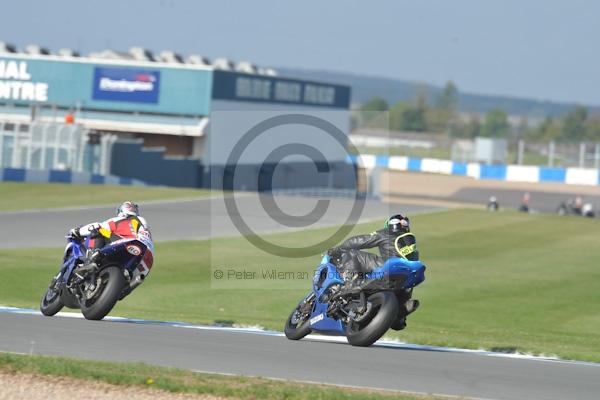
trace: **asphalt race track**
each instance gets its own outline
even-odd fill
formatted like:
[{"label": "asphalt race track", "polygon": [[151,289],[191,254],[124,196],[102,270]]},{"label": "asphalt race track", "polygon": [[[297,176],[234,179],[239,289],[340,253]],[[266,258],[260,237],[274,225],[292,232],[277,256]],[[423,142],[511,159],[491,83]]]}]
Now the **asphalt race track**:
[{"label": "asphalt race track", "polygon": [[[221,197],[213,197],[188,200],[180,200],[140,203],[142,213],[149,222],[155,241],[194,239],[239,235],[237,228],[232,221]],[[116,205],[67,209],[42,210],[0,213],[0,227],[10,227],[10,229],[0,229],[0,248],[45,247],[62,246],[66,243],[64,237],[70,228],[84,224],[109,218],[115,215]],[[247,224],[257,232],[261,233],[290,230],[285,224],[302,222],[302,216],[309,213],[315,206],[318,199],[293,196],[276,196],[275,199],[281,210],[265,213],[258,194],[245,193],[236,197],[239,212],[235,215],[242,215]],[[393,213],[401,211],[410,215],[415,213],[435,210],[440,208],[416,206],[390,206],[374,200],[369,200],[364,203],[364,207],[360,216],[361,222],[376,219],[383,220]],[[343,198],[333,198],[327,212],[314,225],[307,219],[305,229],[343,224],[349,215],[355,200]],[[263,200],[269,197],[262,195]]]},{"label": "asphalt race track", "polygon": [[[432,200],[451,201],[461,203],[469,203],[481,205],[481,209],[485,209],[490,197],[493,196],[497,198],[500,205],[501,210],[509,209],[516,210],[520,206],[524,191],[511,189],[473,188],[466,187],[461,189],[449,196],[433,196],[414,194],[403,194],[399,196],[397,194],[389,193],[384,194],[392,199],[399,197],[416,201],[421,200]],[[530,207],[531,212],[548,213],[556,213],[561,203],[566,202],[569,198],[573,199],[579,194],[573,193],[559,193],[529,190],[531,198]],[[591,203],[598,214],[600,203],[600,196],[587,195],[583,197],[584,203]]]},{"label": "asphalt race track", "polygon": [[[497,197],[501,207],[509,209],[515,209],[520,205],[524,191],[520,190],[502,189],[501,190],[486,188],[463,188],[456,193],[450,199],[462,202],[471,202],[486,205],[491,195]],[[578,195],[576,192],[568,193],[558,193],[530,190],[531,201],[530,206],[533,211],[552,213],[556,213],[558,208],[561,203],[566,201],[570,198],[574,198]],[[585,203],[589,202],[597,206],[600,205],[600,196],[587,195],[583,197]]]},{"label": "asphalt race track", "polygon": [[[250,375],[355,386],[492,399],[597,399],[600,392],[600,364],[580,363],[488,356],[466,352],[393,345],[380,345],[369,348],[354,348],[346,344],[316,340],[290,341],[276,333],[234,331],[226,329],[172,326],[168,324],[106,321],[96,322],[75,318],[57,317],[49,318],[29,313],[17,313],[0,308],[0,351],[68,356],[87,359],[140,362],[210,372]],[[215,237],[240,234],[231,221],[221,198],[200,199],[141,203],[144,214],[151,224],[156,241]],[[70,227],[112,216],[114,206],[37,211],[0,213],[0,248],[63,246],[66,230]],[[290,230],[288,222],[297,222],[315,206],[315,199],[277,195],[277,202],[288,215],[281,211],[266,216],[258,195],[248,194],[238,198],[239,213],[252,228],[261,233]],[[361,221],[386,218],[392,212],[401,211],[408,214],[439,210],[433,207],[405,206],[392,206],[368,200],[361,215]],[[347,199],[334,199],[325,217],[307,227],[338,225],[346,220],[353,202]]]},{"label": "asphalt race track", "polygon": [[325,343],[313,340],[291,341],[275,333],[240,332],[208,328],[178,327],[165,324],[103,321],[97,322],[77,318],[49,317],[0,311],[0,350],[30,354],[59,355],[87,359],[138,362],[203,371],[249,375],[365,387],[494,399],[520,400],[597,399],[600,392],[600,364],[560,362],[485,356],[459,352],[421,351],[399,347],[374,346],[370,348],[356,348],[340,343]]}]

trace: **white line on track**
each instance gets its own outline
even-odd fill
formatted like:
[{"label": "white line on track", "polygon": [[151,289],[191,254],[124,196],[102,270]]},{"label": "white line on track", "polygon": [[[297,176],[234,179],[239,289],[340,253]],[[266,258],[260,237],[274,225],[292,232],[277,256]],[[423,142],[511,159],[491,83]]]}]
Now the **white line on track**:
[{"label": "white line on track", "polygon": [[[423,345],[407,343],[392,339],[385,339],[385,338],[376,342],[373,346],[378,347],[440,352],[470,354],[480,356],[516,359],[558,363],[573,364],[597,367],[600,367],[600,363],[561,359],[555,356],[537,356],[528,354],[514,353],[501,353],[480,349],[468,349]],[[266,330],[260,327],[236,327],[197,325],[181,322],[162,321],[127,318],[121,317],[107,316],[103,320],[114,322],[130,323],[144,325],[162,325],[177,328],[202,330],[228,332],[246,334],[255,334],[265,336],[285,337],[282,332]],[[41,312],[37,310],[4,306],[0,306],[0,313],[6,313],[42,316]],[[322,342],[343,343],[347,343],[345,337],[339,336],[328,336],[313,334],[306,336],[307,340]],[[82,319],[84,318],[82,314],[74,312],[60,312],[56,315],[60,317]]]}]

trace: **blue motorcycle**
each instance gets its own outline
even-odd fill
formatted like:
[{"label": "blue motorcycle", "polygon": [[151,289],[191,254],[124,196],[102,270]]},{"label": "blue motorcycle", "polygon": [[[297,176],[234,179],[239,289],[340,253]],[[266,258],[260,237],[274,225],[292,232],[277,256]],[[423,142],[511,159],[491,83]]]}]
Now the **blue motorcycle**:
[{"label": "blue motorcycle", "polygon": [[398,297],[424,281],[425,265],[418,261],[411,261],[401,258],[390,258],[380,267],[366,274],[360,284],[347,288],[348,284],[341,276],[329,255],[325,255],[315,273],[312,284],[312,290],[298,305],[291,314],[286,322],[284,331],[287,339],[298,340],[313,332],[332,335],[345,335],[350,345],[357,346],[369,346],[382,337],[385,333],[402,315]]},{"label": "blue motorcycle", "polygon": [[139,236],[135,239],[125,239],[116,241],[98,250],[93,251],[89,249],[89,238],[82,242],[76,238],[68,237],[68,242],[64,252],[63,262],[59,272],[52,280],[41,300],[40,307],[41,312],[47,316],[53,316],[64,307],[80,309],[86,319],[95,320],[100,320],[107,315],[118,301],[123,299],[142,283],[145,276],[142,272],[146,272],[152,267],[153,259],[152,251],[153,245],[149,232]]}]

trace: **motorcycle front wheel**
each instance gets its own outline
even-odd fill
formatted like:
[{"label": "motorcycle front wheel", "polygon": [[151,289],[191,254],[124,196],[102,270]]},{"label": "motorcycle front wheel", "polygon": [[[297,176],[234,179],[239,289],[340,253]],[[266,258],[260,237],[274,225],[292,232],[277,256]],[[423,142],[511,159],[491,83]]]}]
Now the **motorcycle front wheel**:
[{"label": "motorcycle front wheel", "polygon": [[89,320],[100,320],[106,316],[112,309],[118,300],[123,289],[126,284],[126,280],[122,269],[116,266],[110,266],[98,271],[94,289],[89,291],[84,292],[84,296],[80,303],[81,310],[85,318]]},{"label": "motorcycle front wheel", "polygon": [[40,305],[40,310],[44,316],[52,316],[59,312],[64,306],[61,301],[60,296],[60,291],[56,287],[56,278],[54,278],[49,285],[44,294],[41,300]]},{"label": "motorcycle front wheel", "polygon": [[346,326],[346,336],[349,344],[354,346],[367,347],[371,345],[385,334],[397,317],[399,310],[399,305],[395,295],[391,292],[386,291],[374,293],[367,298],[367,303],[370,303],[368,314],[362,317],[359,321],[351,320]]},{"label": "motorcycle front wheel", "polygon": [[312,311],[312,306],[314,302],[314,294],[311,293],[300,302],[290,315],[286,321],[284,331],[287,338],[291,340],[299,340],[311,333],[310,320],[310,314]]}]

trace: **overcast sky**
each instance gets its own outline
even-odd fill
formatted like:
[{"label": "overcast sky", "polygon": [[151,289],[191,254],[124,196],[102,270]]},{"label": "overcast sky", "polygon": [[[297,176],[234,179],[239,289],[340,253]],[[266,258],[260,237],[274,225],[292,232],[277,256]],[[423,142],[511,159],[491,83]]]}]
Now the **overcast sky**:
[{"label": "overcast sky", "polygon": [[170,48],[185,54],[198,53],[213,58],[223,56],[238,60],[248,60],[264,66],[281,66],[333,70],[441,84],[452,79],[462,91],[490,94],[499,94],[600,105],[600,2],[576,0],[428,0],[392,1],[318,0],[287,1],[277,0],[230,1],[172,0],[4,0],[1,14],[0,39],[22,47],[30,43],[42,44],[54,50],[63,47],[72,47],[85,53],[106,48],[125,50],[136,44],[158,51]]}]

